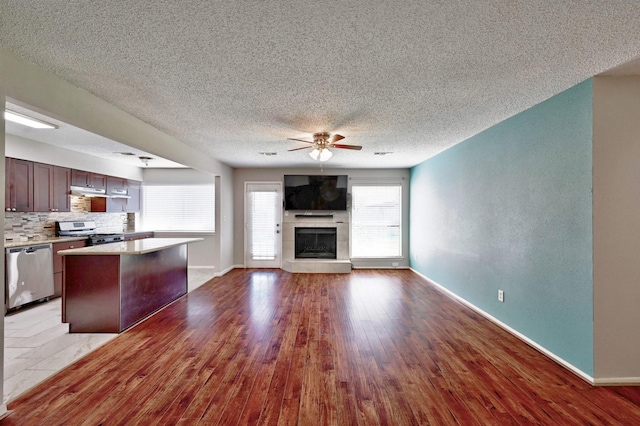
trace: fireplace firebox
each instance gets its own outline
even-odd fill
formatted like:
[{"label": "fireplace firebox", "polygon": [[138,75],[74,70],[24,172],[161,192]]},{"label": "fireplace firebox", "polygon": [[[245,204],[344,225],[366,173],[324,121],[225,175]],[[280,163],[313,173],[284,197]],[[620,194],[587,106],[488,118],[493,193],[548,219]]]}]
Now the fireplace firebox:
[{"label": "fireplace firebox", "polygon": [[317,227],[313,228],[307,227],[295,227],[295,241],[294,246],[296,259],[337,259],[337,228],[325,227]]}]

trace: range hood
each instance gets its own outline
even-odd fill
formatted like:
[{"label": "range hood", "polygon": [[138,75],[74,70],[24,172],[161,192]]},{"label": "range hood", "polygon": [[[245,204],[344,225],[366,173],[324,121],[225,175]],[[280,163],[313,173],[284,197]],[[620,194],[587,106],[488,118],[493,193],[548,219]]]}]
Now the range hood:
[{"label": "range hood", "polygon": [[70,195],[76,195],[90,197],[108,197],[106,194],[106,190],[97,188],[88,187],[74,186],[70,186]]}]

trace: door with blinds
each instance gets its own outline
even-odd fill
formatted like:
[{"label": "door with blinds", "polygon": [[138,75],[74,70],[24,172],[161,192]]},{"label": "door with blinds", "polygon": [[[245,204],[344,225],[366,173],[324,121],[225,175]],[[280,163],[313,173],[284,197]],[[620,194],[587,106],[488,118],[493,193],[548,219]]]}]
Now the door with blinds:
[{"label": "door with blinds", "polygon": [[280,182],[262,183],[257,183],[246,182],[245,187],[245,233],[246,237],[245,250],[245,266],[249,268],[281,268],[281,244],[282,186]]}]

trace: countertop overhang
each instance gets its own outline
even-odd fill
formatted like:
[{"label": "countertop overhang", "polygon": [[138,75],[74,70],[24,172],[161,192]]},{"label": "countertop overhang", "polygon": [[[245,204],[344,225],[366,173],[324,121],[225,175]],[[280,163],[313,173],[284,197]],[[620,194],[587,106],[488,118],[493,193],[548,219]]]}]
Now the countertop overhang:
[{"label": "countertop overhang", "polygon": [[157,251],[176,246],[203,241],[203,238],[148,238],[144,239],[123,242],[111,243],[101,245],[61,250],[56,253],[67,256],[78,255],[138,255]]}]

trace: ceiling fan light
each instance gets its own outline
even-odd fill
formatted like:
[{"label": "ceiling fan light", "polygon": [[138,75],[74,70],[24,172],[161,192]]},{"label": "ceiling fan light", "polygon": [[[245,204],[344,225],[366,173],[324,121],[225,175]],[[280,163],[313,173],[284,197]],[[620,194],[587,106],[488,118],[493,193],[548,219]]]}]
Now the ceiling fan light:
[{"label": "ceiling fan light", "polygon": [[324,162],[329,160],[332,156],[333,155],[332,152],[325,148],[320,151],[319,157],[319,161]]},{"label": "ceiling fan light", "polygon": [[314,148],[309,154],[312,159],[317,160],[321,162],[324,162],[328,160],[332,157],[333,153],[326,148],[317,149],[319,148]]}]

